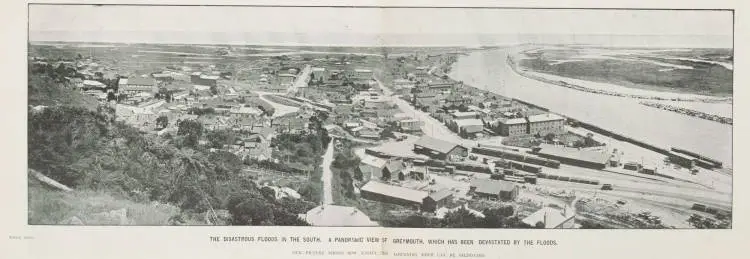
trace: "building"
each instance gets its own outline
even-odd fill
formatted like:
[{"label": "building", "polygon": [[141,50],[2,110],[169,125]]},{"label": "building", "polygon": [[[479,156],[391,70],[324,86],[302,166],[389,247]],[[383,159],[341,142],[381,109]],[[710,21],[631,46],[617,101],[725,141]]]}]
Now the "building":
[{"label": "building", "polygon": [[414,147],[414,152],[417,153],[426,155],[431,157],[435,159],[446,160],[451,160],[455,157],[465,157],[468,153],[468,149],[460,145],[430,137],[428,136],[424,136],[415,142]]},{"label": "building", "polygon": [[371,79],[373,76],[373,71],[368,69],[355,69],[353,75],[354,79]]},{"label": "building", "polygon": [[395,88],[398,89],[408,89],[413,88],[415,87],[415,83],[407,79],[398,78],[400,79],[395,79],[393,82]]},{"label": "building", "polygon": [[158,92],[157,82],[154,78],[140,77],[132,77],[128,78],[121,78],[118,82],[118,92],[124,94],[134,95],[144,93],[154,94]]},{"label": "building", "polygon": [[529,116],[526,118],[528,122],[528,133],[533,135],[537,134],[541,135],[545,135],[549,133],[559,133],[564,132],[564,118],[560,116],[554,114],[548,113],[544,113],[546,114],[541,114]]},{"label": "building", "polygon": [[81,85],[83,89],[84,90],[93,89],[102,90],[107,87],[106,86],[106,85],[98,81],[92,80],[83,80]]},{"label": "building", "polygon": [[448,189],[445,189],[432,193],[423,199],[423,204],[422,211],[435,212],[439,208],[444,207],[450,202],[453,197],[453,193]]},{"label": "building", "polygon": [[527,134],[527,121],[523,118],[503,118],[495,121],[492,125],[495,132],[503,136],[519,136]]},{"label": "building", "polygon": [[322,79],[322,81],[327,81],[328,77],[329,77],[327,72],[326,68],[322,67],[312,67],[311,72],[311,77],[316,81]]},{"label": "building", "polygon": [[296,75],[290,74],[278,74],[277,77],[280,86],[289,86],[293,85],[296,79]]},{"label": "building", "polygon": [[556,160],[566,164],[600,170],[606,167],[611,156],[610,152],[595,150],[591,150],[575,148],[571,148],[563,146],[552,145],[542,143],[536,152],[539,156]]},{"label": "building", "polygon": [[453,112],[455,113],[451,113],[451,117],[455,120],[466,119],[475,119],[479,118],[479,114],[476,112]]},{"label": "building", "polygon": [[672,151],[669,151],[668,156],[669,161],[674,164],[676,164],[688,169],[692,169],[696,164],[696,158],[676,152]]},{"label": "building", "polygon": [[260,109],[253,107],[248,107],[243,106],[239,107],[231,107],[229,111],[230,115],[235,118],[246,118],[250,117],[259,116],[264,113]]},{"label": "building", "polygon": [[391,185],[374,181],[370,181],[360,189],[360,194],[362,198],[370,200],[406,206],[418,209],[422,207],[423,200],[428,196],[427,192]]},{"label": "building", "polygon": [[513,183],[508,181],[475,178],[471,181],[469,192],[473,193],[477,197],[481,198],[485,198],[493,200],[499,200],[508,201],[513,200],[517,197],[519,190],[518,186]]},{"label": "building", "polygon": [[363,179],[378,179],[382,178],[383,172],[385,169],[385,165],[387,162],[387,160],[377,157],[369,155],[365,155],[360,161],[359,169],[363,176]]},{"label": "building", "polygon": [[452,121],[456,130],[461,136],[466,137],[472,137],[477,135],[475,134],[481,133],[484,129],[484,124],[482,120],[478,119],[460,119]]},{"label": "building", "polygon": [[422,125],[421,121],[414,119],[403,119],[399,121],[398,122],[398,126],[400,127],[401,131],[408,132],[413,132],[420,131]]},{"label": "building", "polygon": [[567,209],[567,205],[564,209],[560,209],[552,207],[545,207],[533,213],[522,220],[522,222],[526,224],[534,227],[541,223],[542,226],[547,229],[570,229],[575,228],[575,213],[573,209]]},{"label": "building", "polygon": [[321,205],[314,208],[304,214],[299,214],[299,218],[305,221],[309,224],[313,226],[338,227],[365,227],[378,226],[377,222],[371,221],[371,219],[361,211],[356,208],[343,206],[331,205]]},{"label": "building", "polygon": [[217,75],[203,75],[202,73],[198,72],[194,72],[193,74],[192,72],[190,79],[191,83],[198,85],[212,86],[216,86],[217,85],[217,81],[220,77]]}]

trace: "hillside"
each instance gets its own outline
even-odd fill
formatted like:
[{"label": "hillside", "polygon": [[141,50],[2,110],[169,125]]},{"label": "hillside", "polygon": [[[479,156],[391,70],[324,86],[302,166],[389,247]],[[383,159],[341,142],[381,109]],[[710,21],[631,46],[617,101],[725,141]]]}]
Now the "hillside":
[{"label": "hillside", "polygon": [[[166,224],[165,220],[174,217],[179,224],[197,224],[208,211],[213,224],[268,225],[306,225],[296,217],[315,205],[299,200],[276,200],[262,193],[257,185],[248,178],[240,176],[242,161],[231,153],[219,152],[210,152],[204,147],[195,145],[195,132],[203,132],[201,127],[196,131],[182,130],[173,138],[159,138],[155,136],[142,134],[130,126],[114,121],[114,112],[111,108],[94,106],[78,92],[62,90],[60,85],[44,78],[44,75],[30,74],[29,99],[35,101],[37,105],[50,105],[42,109],[30,109],[28,113],[28,166],[77,191],[70,193],[63,193],[43,188],[33,181],[29,181],[29,224],[67,224],[70,217],[76,216],[86,224],[120,224],[124,222],[97,221],[86,222],[87,215],[125,209],[127,215],[133,215],[133,221],[125,224]],[[229,215],[222,216],[222,211]]]}]

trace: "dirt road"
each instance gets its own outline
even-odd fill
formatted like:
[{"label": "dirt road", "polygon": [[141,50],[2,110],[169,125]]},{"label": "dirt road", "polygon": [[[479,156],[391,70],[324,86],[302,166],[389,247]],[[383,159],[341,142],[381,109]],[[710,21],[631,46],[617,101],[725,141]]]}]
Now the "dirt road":
[{"label": "dirt road", "polygon": [[326,151],[323,156],[323,161],[321,166],[323,167],[323,172],[321,176],[321,180],[323,183],[323,191],[322,200],[323,204],[333,204],[332,191],[332,180],[333,174],[330,168],[333,161],[334,145],[335,139],[332,139],[329,143]]}]

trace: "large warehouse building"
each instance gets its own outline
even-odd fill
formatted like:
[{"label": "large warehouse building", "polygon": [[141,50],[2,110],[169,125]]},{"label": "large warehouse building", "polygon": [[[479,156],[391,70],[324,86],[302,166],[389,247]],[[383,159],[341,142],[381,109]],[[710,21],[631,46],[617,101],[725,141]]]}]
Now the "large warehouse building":
[{"label": "large warehouse building", "polygon": [[449,142],[426,136],[424,136],[417,141],[414,145],[414,152],[419,154],[423,154],[435,159],[445,160],[449,160],[453,157],[462,157],[466,156],[468,152],[467,148],[460,145]]},{"label": "large warehouse building", "polygon": [[383,202],[412,207],[418,209],[422,207],[423,201],[428,195],[428,193],[424,191],[415,190],[407,188],[386,184],[374,181],[370,181],[360,189],[360,194],[362,198],[370,200]]},{"label": "large warehouse building", "polygon": [[565,164],[595,169],[604,169],[606,166],[612,154],[605,151],[588,150],[576,148],[571,148],[563,146],[546,144],[541,144],[537,153],[539,156],[557,160]]}]

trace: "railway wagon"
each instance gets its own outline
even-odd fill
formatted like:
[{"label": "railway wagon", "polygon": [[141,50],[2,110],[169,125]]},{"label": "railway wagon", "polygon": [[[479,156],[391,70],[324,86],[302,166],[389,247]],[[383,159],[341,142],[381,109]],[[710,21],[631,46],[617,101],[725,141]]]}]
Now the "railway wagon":
[{"label": "railway wagon", "polygon": [[475,153],[490,156],[521,162],[533,164],[553,168],[559,168],[560,162],[555,160],[538,157],[510,150],[502,150],[485,147],[473,147],[471,152]]}]

